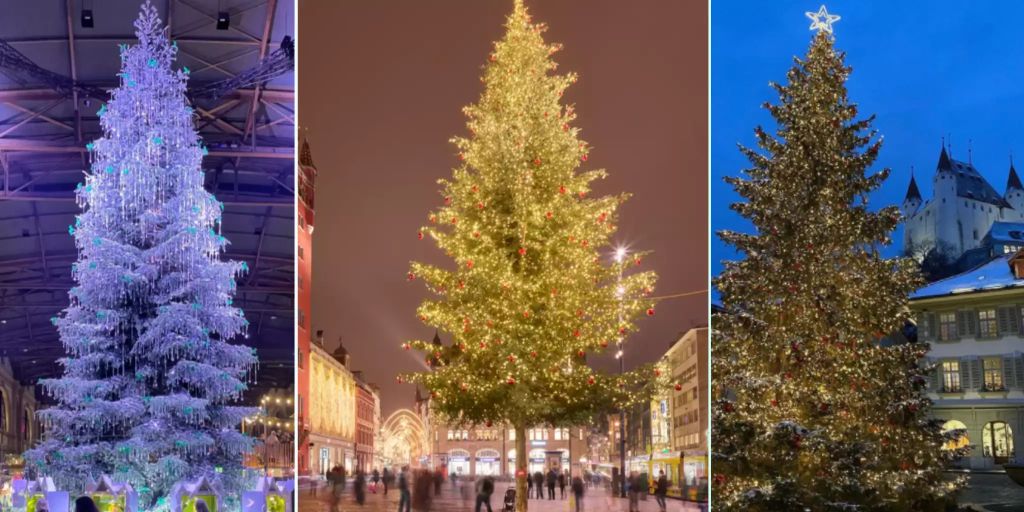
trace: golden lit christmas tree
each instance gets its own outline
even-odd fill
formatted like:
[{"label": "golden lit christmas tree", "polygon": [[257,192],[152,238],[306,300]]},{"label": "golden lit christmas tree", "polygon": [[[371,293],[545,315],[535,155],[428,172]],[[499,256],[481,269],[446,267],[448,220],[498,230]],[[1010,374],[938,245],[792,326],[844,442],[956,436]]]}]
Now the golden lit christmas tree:
[{"label": "golden lit christmas tree", "polygon": [[829,23],[835,20],[822,10],[826,20],[806,55],[787,73],[787,85],[773,84],[780,102],[765,106],[776,122],[775,136],[758,127],[755,133],[760,150],[741,148],[752,164],[745,177],[727,179],[745,200],[732,206],[756,227],[756,234],[719,233],[743,254],[743,260],[727,262],[717,282],[725,312],[713,318],[712,390],[713,500],[716,509],[728,511],[939,511],[956,484],[944,480],[943,469],[960,452],[941,450],[949,435],[929,416],[930,402],[925,395],[928,368],[920,362],[929,347],[923,343],[879,343],[886,333],[900,332],[908,318],[907,297],[922,281],[911,259],[883,259],[880,253],[900,219],[895,206],[870,212],[866,197],[888,177],[888,170],[866,174],[878,155],[881,141],[870,127],[873,118],[856,120],[857,106],[848,101],[845,83],[851,70],[834,48]]},{"label": "golden lit christmas tree", "polygon": [[454,424],[510,424],[516,431],[517,510],[526,511],[526,429],[541,425],[567,426],[587,423],[592,417],[650,397],[656,387],[668,385],[667,374],[652,365],[619,375],[602,374],[586,366],[587,355],[615,347],[635,328],[634,318],[654,314],[652,292],[656,275],[650,271],[631,271],[641,264],[642,252],[626,257],[609,249],[617,220],[616,211],[627,195],[595,197],[591,193],[591,183],[606,176],[602,170],[580,171],[590,149],[578,136],[573,107],[559,104],[564,90],[577,79],[574,74],[558,75],[551,55],[561,47],[543,42],[544,24],[533,24],[521,0],[516,0],[504,38],[496,43],[483,74],[484,92],[477,103],[465,109],[470,137],[453,139],[463,163],[454,170],[452,178],[440,180],[444,204],[429,214],[429,224],[420,230],[419,238],[431,237],[455,264],[445,268],[414,262],[408,279],[423,281],[434,296],[417,309],[421,321],[452,334],[453,344],[441,347],[423,340],[405,345],[424,352],[431,370],[402,378],[423,384],[431,393],[433,410]]}]

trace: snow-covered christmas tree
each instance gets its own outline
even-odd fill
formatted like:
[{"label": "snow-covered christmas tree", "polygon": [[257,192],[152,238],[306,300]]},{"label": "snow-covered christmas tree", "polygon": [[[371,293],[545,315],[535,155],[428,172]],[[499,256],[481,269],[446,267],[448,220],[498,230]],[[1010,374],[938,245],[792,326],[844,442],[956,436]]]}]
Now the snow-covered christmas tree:
[{"label": "snow-covered christmas tree", "polygon": [[195,117],[185,98],[188,69],[172,70],[178,46],[169,39],[154,7],[147,1],[135,23],[138,44],[120,46],[120,84],[99,111],[104,136],[88,145],[92,166],[76,193],[82,212],[68,229],[74,237],[80,255],[71,270],[76,284],[70,291],[70,306],[54,319],[67,354],[61,361],[64,376],[39,382],[57,404],[40,412],[46,432],[43,442],[25,454],[28,465],[41,475],[50,476],[62,487],[76,492],[105,473],[132,483],[149,505],[162,497],[177,480],[203,475],[218,482],[228,494],[240,490],[244,479],[241,459],[253,441],[238,430],[242,419],[255,410],[229,405],[240,398],[258,365],[254,349],[227,342],[247,328],[242,311],[232,305],[237,276],[246,270],[246,264],[219,259],[228,241],[219,233],[222,205],[205,189],[201,161],[205,152],[195,128]]},{"label": "snow-covered christmas tree", "polygon": [[716,281],[726,313],[714,315],[712,364],[713,500],[716,510],[761,512],[788,511],[940,511],[959,482],[944,475],[946,465],[963,451],[941,449],[950,437],[930,415],[930,402],[925,394],[929,366],[921,362],[929,347],[924,343],[880,344],[887,333],[900,332],[908,318],[907,297],[922,282],[914,262],[907,258],[886,259],[880,255],[901,217],[895,206],[870,211],[866,198],[884,182],[890,171],[868,172],[878,156],[882,141],[871,128],[872,118],[858,118],[858,107],[848,99],[845,83],[851,71],[835,48],[830,26],[837,18],[822,10],[810,14],[818,30],[805,57],[797,59],[784,84],[773,84],[780,101],[766,107],[776,123],[774,135],[759,127],[755,133],[760,150],[741,148],[752,164],[745,176],[727,179],[745,200],[732,206],[755,226],[756,234],[723,231],[719,234],[743,254],[743,260],[725,262],[726,269]]}]

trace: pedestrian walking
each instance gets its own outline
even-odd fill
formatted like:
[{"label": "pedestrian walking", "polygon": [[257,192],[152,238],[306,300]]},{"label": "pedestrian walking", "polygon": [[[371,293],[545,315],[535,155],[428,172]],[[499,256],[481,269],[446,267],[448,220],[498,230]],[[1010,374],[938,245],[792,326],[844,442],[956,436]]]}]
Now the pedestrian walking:
[{"label": "pedestrian walking", "polygon": [[410,512],[411,500],[408,477],[408,466],[403,466],[400,470],[398,477],[398,489],[400,493],[400,499],[398,512]]},{"label": "pedestrian walking", "polygon": [[356,501],[359,505],[364,505],[366,496],[366,480],[364,471],[361,468],[356,470],[354,481],[354,494]]},{"label": "pedestrian walking", "polygon": [[532,498],[534,496],[533,487],[533,480],[528,474],[526,480],[526,481],[528,485],[528,495],[527,493],[528,498]]},{"label": "pedestrian walking", "polygon": [[425,469],[418,472],[414,482],[412,501],[413,510],[417,512],[426,512],[430,510],[430,506],[432,501],[431,496],[431,490],[434,478],[430,471]]},{"label": "pedestrian walking", "polygon": [[384,489],[384,495],[386,496],[388,492],[388,489],[391,484],[391,480],[393,476],[386,466],[382,474],[382,481]]},{"label": "pedestrian walking", "polygon": [[664,470],[661,470],[655,488],[655,495],[659,508],[660,512],[666,512],[667,508],[666,499],[669,484],[666,476]]},{"label": "pedestrian walking", "polygon": [[546,478],[546,482],[548,491],[548,500],[555,500],[555,488],[557,481],[557,474],[554,468],[550,468]]},{"label": "pedestrian walking", "polygon": [[639,476],[635,471],[630,474],[628,482],[628,492],[629,512],[639,512],[639,491],[640,487]]},{"label": "pedestrian walking", "polygon": [[481,504],[485,504],[488,512],[493,512],[490,503],[490,499],[494,489],[494,483],[490,476],[486,476],[481,480],[477,482],[477,494],[475,506],[475,512],[481,512]]},{"label": "pedestrian walking", "polygon": [[377,487],[380,480],[380,474],[379,470],[375,468],[372,473],[371,479],[372,483],[372,490],[375,495],[376,493]]},{"label": "pedestrian walking", "polygon": [[343,491],[343,487],[341,483],[339,483],[340,467],[336,466],[329,470],[326,476],[330,493],[330,508],[331,512],[337,511],[341,501]]},{"label": "pedestrian walking", "polygon": [[567,477],[565,471],[558,474],[557,483],[560,490],[560,499],[565,499],[565,490],[567,482],[566,481]]},{"label": "pedestrian walking", "polygon": [[573,495],[575,502],[575,512],[582,512],[582,504],[585,485],[582,479],[578,476],[573,479],[571,487]]},{"label": "pedestrian walking", "polygon": [[536,471],[533,476],[534,486],[536,490],[538,499],[543,499],[544,497],[543,489],[544,485],[544,476],[542,472]]}]

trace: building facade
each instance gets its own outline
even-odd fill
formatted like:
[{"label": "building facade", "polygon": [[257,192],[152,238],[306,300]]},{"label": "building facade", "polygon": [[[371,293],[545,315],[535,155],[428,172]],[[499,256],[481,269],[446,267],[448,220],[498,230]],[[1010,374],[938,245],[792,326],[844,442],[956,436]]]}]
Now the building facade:
[{"label": "building facade", "polygon": [[[471,477],[484,476],[505,477],[510,478],[514,475],[517,456],[515,430],[510,426],[502,425],[466,427],[436,425],[431,431],[433,467],[444,467],[448,473]],[[582,467],[581,460],[585,460],[588,453],[588,429],[576,427],[567,428],[538,427],[527,430],[527,468],[531,474],[538,471],[545,472],[552,468],[559,472],[571,468],[574,475],[579,474]]]},{"label": "building facade", "polygon": [[932,180],[934,197],[927,201],[923,199],[913,175],[901,209],[905,217],[904,246],[908,253],[920,259],[933,248],[954,261],[964,253],[981,245],[983,238],[996,221],[1017,222],[1024,221],[1024,188],[1011,162],[1005,193],[1000,195],[970,162],[954,160],[943,146]]},{"label": "building facade", "polygon": [[349,472],[356,467],[356,445],[357,383],[348,366],[350,356],[341,344],[332,354],[328,352],[321,343],[312,343],[310,355],[310,392],[308,404],[310,427],[308,438],[311,472],[322,476],[335,465],[343,465]]},{"label": "building facade", "polygon": [[375,452],[375,443],[377,432],[379,428],[379,394],[375,393],[373,387],[362,380],[360,372],[355,372],[357,376],[356,381],[356,394],[357,398],[355,443],[356,457],[356,467],[369,471],[376,467]]},{"label": "building facade", "polygon": [[681,336],[670,348],[664,357],[669,366],[673,380],[680,384],[680,389],[672,389],[670,398],[671,432],[670,451],[682,458],[681,470],[674,480],[677,484],[690,486],[699,484],[700,480],[707,477],[709,432],[709,420],[707,412],[709,406],[708,383],[709,367],[708,338],[708,327],[692,328]]},{"label": "building facade", "polygon": [[311,426],[309,414],[311,333],[310,328],[312,269],[311,263],[314,216],[315,182],[317,171],[312,159],[308,141],[303,138],[300,151],[298,181],[297,208],[296,253],[298,257],[296,279],[297,295],[297,377],[296,381],[298,450],[297,470],[300,475],[309,475],[311,471],[309,437]]},{"label": "building facade", "polygon": [[1018,253],[1000,256],[975,269],[925,286],[911,295],[911,308],[916,318],[918,340],[930,342],[929,361],[937,365],[929,384],[929,396],[934,402],[933,415],[944,421],[944,430],[963,429],[968,434],[950,447],[970,446],[970,455],[959,463],[968,469],[992,469],[1013,460],[1024,439],[1024,359],[1021,351],[1024,341],[1021,318],[1024,314],[1024,255]]}]

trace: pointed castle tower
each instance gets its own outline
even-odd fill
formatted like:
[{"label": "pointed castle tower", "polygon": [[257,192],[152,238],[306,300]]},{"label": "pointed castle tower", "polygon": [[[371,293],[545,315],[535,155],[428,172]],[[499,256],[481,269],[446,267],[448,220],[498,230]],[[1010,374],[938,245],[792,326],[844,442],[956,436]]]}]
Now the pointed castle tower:
[{"label": "pointed castle tower", "polygon": [[995,222],[1024,222],[1024,187],[1011,163],[1010,173],[1005,194],[999,194],[971,163],[959,161],[953,158],[943,142],[933,178],[932,199],[926,200],[922,197],[913,173],[901,208],[904,218],[904,251],[921,260],[931,249],[936,249],[951,260],[955,260],[966,252],[981,246],[984,238]]}]

